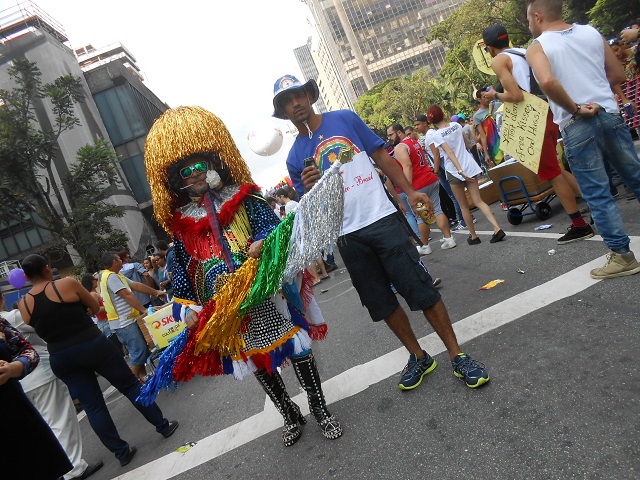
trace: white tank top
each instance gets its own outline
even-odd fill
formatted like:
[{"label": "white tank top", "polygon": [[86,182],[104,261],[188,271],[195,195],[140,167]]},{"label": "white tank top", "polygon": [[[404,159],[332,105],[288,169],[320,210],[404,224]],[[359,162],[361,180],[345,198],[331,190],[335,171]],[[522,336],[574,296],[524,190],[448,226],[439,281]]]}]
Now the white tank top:
[{"label": "white tank top", "polygon": [[[618,113],[618,108],[605,73],[604,40],[598,31],[589,25],[574,24],[571,28],[560,31],[545,31],[537,38],[550,62],[553,74],[559,81],[572,99],[579,104],[596,103],[608,113]],[[562,130],[571,117],[571,113],[549,99],[554,121]]]},{"label": "white tank top", "polygon": [[[521,89],[530,93],[530,68],[525,58],[509,52],[504,51],[500,54],[505,54],[511,58],[513,67],[512,73],[516,82]],[[516,50],[525,54],[527,49],[519,48],[513,48],[509,50]]]}]

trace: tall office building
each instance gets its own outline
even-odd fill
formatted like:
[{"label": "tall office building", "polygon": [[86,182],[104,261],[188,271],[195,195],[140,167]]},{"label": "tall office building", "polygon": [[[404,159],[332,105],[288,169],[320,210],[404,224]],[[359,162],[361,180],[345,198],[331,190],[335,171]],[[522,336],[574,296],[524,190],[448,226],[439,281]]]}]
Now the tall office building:
[{"label": "tall office building", "polygon": [[[431,28],[447,18],[464,0],[301,0],[309,7],[320,41],[325,43],[327,51],[332,58],[331,68],[349,83],[342,89],[352,103],[361,95],[383,80],[411,73],[427,66],[435,75],[444,63],[446,51],[439,41],[427,43],[426,38]],[[316,63],[318,70],[322,72],[321,66]]]},{"label": "tall office building", "polygon": [[[310,36],[306,44],[293,50],[294,54],[301,69],[305,81],[312,79],[318,81],[319,73],[313,58],[311,48],[312,39]],[[328,111],[324,101],[324,97],[322,94],[314,105],[318,113],[325,113]]]},{"label": "tall office building", "polygon": [[[80,124],[63,133],[58,140],[57,151],[52,167],[52,175],[48,180],[62,187],[62,180],[68,174],[71,164],[75,163],[78,149],[99,139],[110,139],[93,97],[62,26],[34,4],[28,1],[0,11],[0,86],[8,90],[14,87],[8,73],[13,60],[23,58],[35,63],[40,70],[42,83],[49,83],[61,76],[70,74],[81,79],[85,101],[75,106],[75,112]],[[117,171],[121,181],[116,184],[105,185],[111,203],[124,208],[125,216],[111,219],[115,227],[125,232],[129,239],[129,248],[132,254],[144,254],[146,246],[154,240],[150,222],[143,217],[139,205],[122,168],[118,162]],[[48,231],[35,215],[18,222],[0,219],[0,261],[19,259],[47,247],[51,240]],[[34,120],[44,129],[51,128],[55,121],[51,106],[43,99],[34,99]],[[66,208],[70,208],[69,200],[62,188],[60,199]],[[57,198],[51,197],[54,207],[61,208]],[[47,177],[46,172],[41,172],[42,178]],[[21,181],[17,178],[9,180]]]},{"label": "tall office building", "polygon": [[150,188],[147,178],[144,162],[144,148],[147,134],[154,122],[168,107],[143,82],[144,78],[133,55],[119,42],[100,48],[94,48],[91,44],[75,49],[76,56],[104,124],[136,201],[142,212],[154,227],[156,235],[163,237],[165,233],[154,220]]}]

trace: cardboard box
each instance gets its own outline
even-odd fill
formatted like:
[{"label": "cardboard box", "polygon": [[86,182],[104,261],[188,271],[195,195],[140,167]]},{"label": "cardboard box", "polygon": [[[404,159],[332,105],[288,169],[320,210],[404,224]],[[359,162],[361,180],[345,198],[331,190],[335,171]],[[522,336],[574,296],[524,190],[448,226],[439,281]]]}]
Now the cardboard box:
[{"label": "cardboard box", "polygon": [[179,335],[186,326],[183,322],[175,320],[172,315],[173,304],[171,304],[149,315],[144,318],[145,323],[148,330],[152,336],[156,346],[161,349],[166,348],[173,339]]},{"label": "cardboard box", "polygon": [[[520,178],[529,197],[535,197],[540,195],[545,196],[552,192],[548,192],[552,187],[548,181],[541,181],[537,174],[526,168],[516,161],[508,163],[504,163],[493,168],[488,171],[489,176],[498,188],[500,180],[510,176],[515,176]],[[507,200],[509,204],[521,204],[526,202],[523,191],[511,193],[507,195]],[[502,190],[506,191],[519,189],[523,188],[516,179],[511,179],[502,183]]]}]

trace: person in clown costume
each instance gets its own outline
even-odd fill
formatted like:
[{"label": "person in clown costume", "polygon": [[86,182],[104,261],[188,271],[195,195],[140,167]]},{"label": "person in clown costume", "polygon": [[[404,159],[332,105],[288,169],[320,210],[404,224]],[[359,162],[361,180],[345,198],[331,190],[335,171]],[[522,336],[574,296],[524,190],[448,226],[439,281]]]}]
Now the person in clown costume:
[{"label": "person in clown costume", "polygon": [[278,284],[278,291],[259,304],[237,314],[233,307],[239,305],[238,293],[244,289],[260,290],[263,281],[246,273],[261,255],[265,238],[278,227],[280,220],[262,196],[225,125],[216,115],[199,107],[179,107],[165,112],[154,124],[148,135],[145,150],[145,161],[152,194],[156,219],[173,238],[175,259],[172,267],[174,294],[173,317],[184,321],[189,329],[186,347],[177,357],[172,373],[175,380],[188,380],[196,373],[203,375],[233,374],[238,380],[252,372],[284,418],[282,438],[285,446],[293,445],[300,437],[305,419],[297,405],[290,399],[283,381],[277,370],[290,362],[308,398],[310,409],[326,438],[335,439],[342,435],[342,426],[327,409],[315,360],[311,348],[312,339],[322,339],[326,333],[326,326],[312,294],[311,277],[307,271],[299,275],[296,282]]}]

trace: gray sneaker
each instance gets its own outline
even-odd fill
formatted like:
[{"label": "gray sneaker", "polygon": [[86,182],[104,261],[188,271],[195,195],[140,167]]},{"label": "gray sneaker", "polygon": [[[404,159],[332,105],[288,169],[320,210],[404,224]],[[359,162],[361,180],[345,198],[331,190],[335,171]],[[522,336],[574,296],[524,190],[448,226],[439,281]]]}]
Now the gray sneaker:
[{"label": "gray sneaker", "polygon": [[621,254],[611,251],[607,256],[607,262],[603,267],[591,270],[591,277],[595,279],[603,279],[631,275],[635,274],[640,272],[640,266],[633,253]]}]

